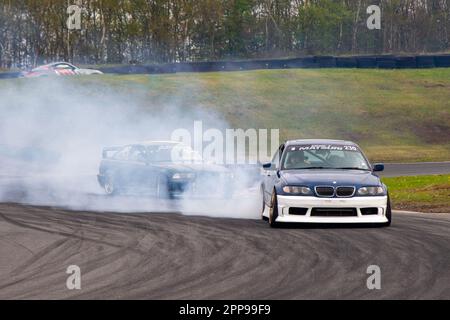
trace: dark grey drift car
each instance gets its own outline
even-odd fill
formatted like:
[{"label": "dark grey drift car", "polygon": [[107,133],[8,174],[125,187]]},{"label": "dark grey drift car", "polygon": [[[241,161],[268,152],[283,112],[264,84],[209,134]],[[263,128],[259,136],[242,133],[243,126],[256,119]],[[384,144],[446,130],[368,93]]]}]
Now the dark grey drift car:
[{"label": "dark grey drift car", "polygon": [[391,206],[387,187],[382,182],[377,174],[385,168],[383,164],[371,164],[358,145],[350,141],[332,140],[311,140],[306,139],[288,141],[280,146],[270,163],[263,164],[264,178],[261,186],[262,204],[262,215],[273,227],[279,223],[290,223],[375,224],[381,226],[390,226],[392,218]]},{"label": "dark grey drift car", "polygon": [[178,142],[168,141],[152,141],[143,143],[115,147],[105,148],[99,170],[98,181],[100,185],[108,195],[127,194],[150,194],[159,198],[175,198],[183,195],[197,197],[231,197],[233,192],[233,172],[223,166],[207,163],[195,152],[190,148]]}]

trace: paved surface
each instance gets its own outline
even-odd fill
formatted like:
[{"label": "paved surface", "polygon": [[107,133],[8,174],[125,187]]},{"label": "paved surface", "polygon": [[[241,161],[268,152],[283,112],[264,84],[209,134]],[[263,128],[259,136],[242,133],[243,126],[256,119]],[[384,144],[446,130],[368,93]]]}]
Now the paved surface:
[{"label": "paved surface", "polygon": [[[0,299],[35,298],[133,298],[176,299],[180,298],[249,299],[370,298],[439,298],[450,299],[450,215],[401,213],[394,215],[393,227],[384,229],[350,228],[307,229],[295,228],[270,229],[263,221],[247,219],[233,219],[184,216],[175,213],[149,213],[161,208],[168,212],[178,209],[175,205],[130,199],[105,200],[99,193],[76,190],[54,191],[59,182],[52,177],[50,189],[46,180],[38,181],[12,176],[1,178],[2,201],[20,202],[70,207],[72,210],[4,203],[0,203]],[[450,162],[435,163],[387,164],[382,176],[395,176],[450,173]],[[82,291],[70,291],[66,289],[66,268],[73,264],[80,266],[82,273]],[[366,286],[367,267],[374,264],[380,266],[382,273],[382,289],[369,291]],[[229,206],[221,206],[221,215],[242,217],[233,203]],[[238,204],[253,213],[250,202]],[[208,202],[205,207],[195,206],[190,212],[208,209]],[[66,189],[68,177],[62,180]],[[98,186],[93,183],[91,190],[97,190]],[[81,184],[74,180],[74,188]]]},{"label": "paved surface", "polygon": [[[243,298],[256,299],[350,298],[363,299],[381,298],[434,299],[450,299],[450,214],[395,214],[393,226],[389,228],[313,229],[290,228],[272,229],[263,221],[185,216],[167,213],[144,213],[134,214],[78,212],[46,207],[37,207],[12,204],[0,204],[0,299],[45,298],[90,298],[201,299]],[[80,266],[82,274],[82,289],[78,291],[66,290],[66,268],[73,264]],[[380,266],[382,274],[382,290],[368,290],[366,286],[367,267],[374,264]]]},{"label": "paved surface", "polygon": [[385,171],[381,172],[380,176],[392,177],[395,176],[406,176],[425,175],[446,174],[450,174],[450,161],[448,162],[430,162],[408,163],[393,163],[385,164]]}]

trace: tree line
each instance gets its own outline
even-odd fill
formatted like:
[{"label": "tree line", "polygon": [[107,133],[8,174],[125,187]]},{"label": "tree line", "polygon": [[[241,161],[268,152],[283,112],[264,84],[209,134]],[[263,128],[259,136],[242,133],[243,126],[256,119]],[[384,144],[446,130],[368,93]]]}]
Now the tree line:
[{"label": "tree line", "polygon": [[[311,55],[375,54],[388,53],[422,53],[448,51],[450,43],[450,0],[169,0],[0,0],[0,68],[24,65],[33,65],[56,60],[63,60],[86,64],[151,63],[281,57]],[[370,30],[367,26],[367,8],[371,5],[378,5],[381,9],[381,29]],[[66,9],[71,5],[78,5],[81,10],[81,30],[68,30],[67,21],[70,15]]]}]

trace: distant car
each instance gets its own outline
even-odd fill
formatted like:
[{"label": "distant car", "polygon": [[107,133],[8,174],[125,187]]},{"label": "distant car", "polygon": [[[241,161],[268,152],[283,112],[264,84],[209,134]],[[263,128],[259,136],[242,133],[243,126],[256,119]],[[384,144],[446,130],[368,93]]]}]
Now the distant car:
[{"label": "distant car", "polygon": [[282,144],[274,156],[272,161],[263,165],[263,179],[261,187],[262,203],[262,217],[269,222],[272,227],[280,223],[348,223],[377,224],[381,226],[390,226],[392,217],[391,207],[387,188],[374,172],[384,170],[384,164],[371,165],[359,147],[354,142],[335,140],[293,140]]},{"label": "distant car", "polygon": [[137,194],[144,193],[151,194],[159,198],[174,198],[182,196],[193,196],[208,197],[213,196],[229,198],[233,195],[233,172],[223,166],[207,163],[195,152],[189,147],[175,141],[152,141],[118,147],[104,148],[98,176],[98,182],[108,196],[126,193],[133,193]]},{"label": "distant car", "polygon": [[84,75],[96,75],[103,74],[101,71],[92,69],[82,69],[75,66],[69,63],[65,62],[55,62],[57,63],[52,63],[35,68],[30,71],[24,72],[21,75],[21,77],[30,78],[38,77],[59,76]]}]

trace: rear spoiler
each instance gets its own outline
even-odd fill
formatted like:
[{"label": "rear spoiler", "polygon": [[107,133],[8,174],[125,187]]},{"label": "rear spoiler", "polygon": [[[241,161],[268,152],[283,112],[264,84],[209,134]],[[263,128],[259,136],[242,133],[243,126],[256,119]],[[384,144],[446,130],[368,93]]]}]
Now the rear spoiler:
[{"label": "rear spoiler", "polygon": [[107,148],[103,148],[102,154],[102,158],[104,159],[107,159],[111,157],[111,153],[115,153],[122,149],[124,147],[105,147]]}]

